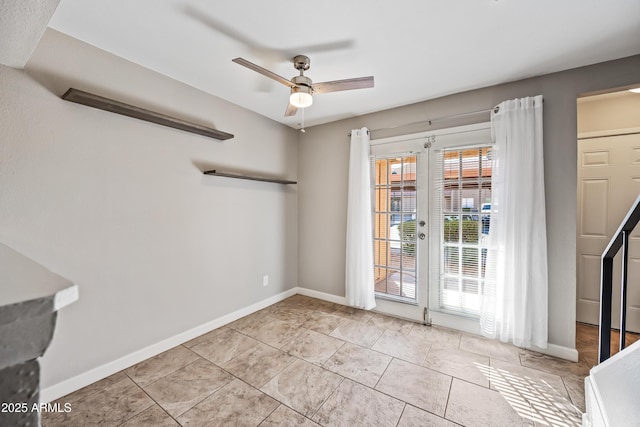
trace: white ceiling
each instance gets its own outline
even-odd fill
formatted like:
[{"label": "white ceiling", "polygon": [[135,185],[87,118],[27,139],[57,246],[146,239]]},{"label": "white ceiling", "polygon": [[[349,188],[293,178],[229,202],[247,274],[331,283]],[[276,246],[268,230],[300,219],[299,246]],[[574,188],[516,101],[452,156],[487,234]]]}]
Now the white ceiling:
[{"label": "white ceiling", "polygon": [[309,126],[421,101],[445,95],[632,55],[640,53],[640,0],[397,0],[393,1],[331,0],[308,2],[297,0],[236,0],[232,1],[162,0],[61,0],[48,26],[114,54],[293,127],[298,127],[302,116],[284,118],[289,93],[286,87],[232,62],[233,58],[242,57],[288,78],[297,74],[290,61],[294,54],[305,54],[311,57],[311,68],[306,74],[316,82],[371,75],[375,76],[375,88],[315,95],[313,106],[305,110],[305,124]]},{"label": "white ceiling", "polygon": [[23,68],[36,46],[44,31],[60,0],[0,0],[0,63],[16,68]]}]

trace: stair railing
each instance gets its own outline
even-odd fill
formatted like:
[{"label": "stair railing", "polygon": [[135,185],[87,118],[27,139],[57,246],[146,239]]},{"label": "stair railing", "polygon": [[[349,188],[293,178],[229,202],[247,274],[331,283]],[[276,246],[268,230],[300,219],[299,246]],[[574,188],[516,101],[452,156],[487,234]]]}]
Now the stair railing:
[{"label": "stair railing", "polygon": [[625,349],[627,290],[629,237],[631,233],[640,220],[640,196],[638,196],[602,255],[601,270],[600,311],[599,334],[599,364],[610,357],[612,304],[613,290],[613,261],[617,253],[622,249],[622,265],[620,315],[620,333],[619,350]]}]

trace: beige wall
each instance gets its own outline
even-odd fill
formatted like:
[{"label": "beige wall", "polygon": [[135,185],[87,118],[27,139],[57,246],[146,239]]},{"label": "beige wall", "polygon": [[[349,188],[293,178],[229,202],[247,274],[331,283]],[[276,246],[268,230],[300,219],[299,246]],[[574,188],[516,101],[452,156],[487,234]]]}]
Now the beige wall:
[{"label": "beige wall", "polygon": [[[507,99],[542,94],[544,98],[544,148],[549,276],[549,343],[571,349],[575,348],[576,273],[575,269],[576,233],[576,139],[577,125],[576,100],[579,94],[639,83],[640,55],[628,58],[453,95],[412,105],[310,128],[299,142],[299,267],[298,274],[300,286],[339,296],[344,296],[345,250],[345,235],[349,141],[347,134],[353,129],[365,126],[374,129],[490,108]],[[488,114],[435,122],[432,127],[410,127],[372,133],[375,138],[486,121]]]},{"label": "beige wall", "polygon": [[[79,285],[80,300],[60,312],[53,342],[42,360],[42,384],[45,389],[88,372],[297,286],[297,187],[205,176],[203,168],[226,168],[297,179],[297,136],[296,131],[222,100],[128,62],[49,29],[26,66],[26,72],[0,65],[0,240]],[[124,100],[235,134],[236,138],[223,142],[60,100],[59,95],[71,86]],[[262,276],[270,275],[269,286],[263,287]]]},{"label": "beige wall", "polygon": [[[578,99],[578,134],[583,133],[632,128],[640,128],[640,94],[625,90],[612,93],[585,97]],[[638,79],[640,87],[640,75]]]}]

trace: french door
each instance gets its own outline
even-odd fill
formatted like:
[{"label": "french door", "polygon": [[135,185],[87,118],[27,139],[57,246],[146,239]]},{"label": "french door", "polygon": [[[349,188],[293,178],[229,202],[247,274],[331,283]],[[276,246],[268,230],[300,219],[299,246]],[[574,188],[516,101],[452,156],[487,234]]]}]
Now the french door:
[{"label": "french door", "polygon": [[432,307],[439,311],[466,317],[478,317],[480,313],[481,300],[484,283],[491,218],[492,167],[491,162],[491,146],[484,143],[471,146],[441,146],[433,153],[432,174],[432,207],[430,215],[431,231],[431,267],[434,285],[432,289],[433,298]]},{"label": "french door", "polygon": [[490,225],[491,169],[490,131],[487,124],[480,124],[372,142],[372,174],[374,259],[375,269],[376,310],[418,321],[433,321],[437,324],[477,333],[479,329],[477,317],[484,276],[485,244]]},{"label": "french door", "polygon": [[427,278],[427,227],[425,218],[428,198],[425,193],[427,176],[427,153],[425,148],[408,151],[399,151],[404,147],[395,145],[372,147],[372,188],[374,236],[374,272],[377,310],[413,320],[422,321],[427,303],[428,292],[426,288]]}]

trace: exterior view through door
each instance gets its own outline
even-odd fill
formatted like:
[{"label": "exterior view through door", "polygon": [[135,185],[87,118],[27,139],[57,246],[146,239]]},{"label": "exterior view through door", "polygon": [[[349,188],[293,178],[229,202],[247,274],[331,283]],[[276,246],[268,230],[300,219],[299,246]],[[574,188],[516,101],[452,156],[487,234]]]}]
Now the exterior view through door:
[{"label": "exterior view through door", "polygon": [[435,190],[432,213],[433,235],[438,237],[433,266],[437,275],[439,309],[470,316],[478,316],[480,311],[481,295],[485,274],[487,251],[486,247],[491,221],[491,203],[492,170],[490,157],[491,147],[482,145],[475,147],[457,147],[445,148],[437,152],[433,186]]},{"label": "exterior view through door", "polygon": [[417,237],[416,233],[417,195],[417,155],[410,155],[403,157],[377,158],[374,163],[375,184],[374,189],[374,266],[375,289],[378,294],[412,302],[416,301],[417,279]]},{"label": "exterior view through door", "polygon": [[478,320],[486,256],[485,242],[489,232],[491,212],[491,156],[489,123],[435,131],[427,133],[372,141],[371,149],[374,256],[374,273],[377,309],[390,314],[419,321],[433,320],[438,324],[472,332],[479,333]]}]

